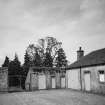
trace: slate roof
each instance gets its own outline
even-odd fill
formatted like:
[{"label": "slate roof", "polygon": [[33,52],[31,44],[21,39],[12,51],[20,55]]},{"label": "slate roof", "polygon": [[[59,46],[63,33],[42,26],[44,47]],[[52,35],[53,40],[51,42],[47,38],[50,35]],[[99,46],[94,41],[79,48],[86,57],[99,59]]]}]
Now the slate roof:
[{"label": "slate roof", "polygon": [[84,56],[79,60],[73,63],[68,67],[72,69],[75,68],[86,67],[90,66],[103,65],[105,64],[105,48],[101,49],[100,49],[92,52],[85,56]]}]

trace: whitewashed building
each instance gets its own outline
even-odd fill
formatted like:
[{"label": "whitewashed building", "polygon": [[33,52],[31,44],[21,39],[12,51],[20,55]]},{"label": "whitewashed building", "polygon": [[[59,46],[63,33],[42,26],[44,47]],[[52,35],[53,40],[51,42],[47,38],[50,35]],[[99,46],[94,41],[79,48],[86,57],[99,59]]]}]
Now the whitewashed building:
[{"label": "whitewashed building", "polygon": [[104,49],[100,49],[92,52],[85,56],[84,57],[84,52],[81,48],[81,46],[78,52],[77,50],[77,61],[71,64],[67,69],[66,73],[67,85],[66,83],[67,88],[75,89],[77,90],[88,91],[97,93],[101,93],[105,94],[105,47]]}]

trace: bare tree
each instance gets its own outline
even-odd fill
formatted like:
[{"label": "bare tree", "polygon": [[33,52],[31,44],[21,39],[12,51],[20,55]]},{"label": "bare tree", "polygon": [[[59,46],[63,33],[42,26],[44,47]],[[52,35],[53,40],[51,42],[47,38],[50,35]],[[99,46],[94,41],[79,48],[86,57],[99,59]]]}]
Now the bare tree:
[{"label": "bare tree", "polygon": [[61,47],[62,43],[58,41],[57,40],[56,38],[52,37],[47,37],[39,39],[36,45],[34,44],[29,45],[27,48],[27,52],[30,57],[30,61],[34,61],[36,58],[35,54],[36,55],[37,52],[39,54],[42,61],[43,62],[45,58],[46,54],[46,52],[49,52],[51,55],[53,61],[54,61],[57,55],[58,51]]},{"label": "bare tree", "polygon": [[56,38],[52,37],[46,37],[43,39],[39,39],[39,42],[38,40],[39,44],[38,42],[39,45],[41,49],[41,50],[43,53],[43,55],[46,51],[46,49],[50,51],[49,52],[54,60],[55,56],[56,58],[57,52],[59,49],[60,48],[61,48],[62,43],[58,41],[57,40]]}]

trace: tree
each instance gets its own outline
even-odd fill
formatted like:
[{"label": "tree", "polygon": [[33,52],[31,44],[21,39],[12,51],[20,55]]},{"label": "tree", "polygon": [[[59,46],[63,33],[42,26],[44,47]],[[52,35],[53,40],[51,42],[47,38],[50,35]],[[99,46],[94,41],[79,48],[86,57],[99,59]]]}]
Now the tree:
[{"label": "tree", "polygon": [[45,53],[45,58],[43,63],[45,67],[53,67],[53,60],[50,53],[48,52]]},{"label": "tree", "polygon": [[10,62],[8,69],[9,73],[9,75],[22,75],[22,71],[21,64],[18,58],[17,54],[15,54],[15,56],[14,60]]},{"label": "tree", "polygon": [[58,51],[58,56],[56,58],[56,62],[55,60],[56,64],[56,67],[63,67],[67,66],[67,62],[64,50],[62,49],[64,48],[60,48]]},{"label": "tree", "polygon": [[27,76],[27,74],[31,65],[31,63],[29,55],[27,52],[27,50],[24,56],[24,60],[23,69],[23,75],[26,76]]},{"label": "tree", "polygon": [[[56,40],[58,39],[51,37],[44,37],[46,38],[39,39],[37,44],[36,45],[32,44],[27,47],[27,52],[30,58],[30,61],[34,64],[35,61],[36,63],[35,59],[36,61],[35,57],[37,54],[38,53],[40,57],[40,61],[41,60],[40,62],[43,62],[44,62],[46,58],[45,59],[46,55],[45,57],[46,53],[46,49],[48,49],[52,60],[54,60],[55,59],[57,55],[57,51],[58,51],[60,47],[61,49],[61,44],[63,43],[60,42]],[[42,64],[42,66],[44,66],[46,65],[43,65],[43,63]]]},{"label": "tree", "polygon": [[[39,39],[38,42],[38,46],[39,44],[38,48],[41,50],[39,50],[41,53],[46,53],[46,49],[48,49],[50,54],[51,54],[51,55],[54,60],[57,54],[57,50],[58,52],[59,48],[61,48],[62,43],[58,41],[57,40],[56,38],[52,37],[46,37],[42,39]],[[43,55],[45,54],[41,54]]]},{"label": "tree", "polygon": [[22,71],[21,64],[18,58],[17,54],[15,54],[15,56],[14,60],[9,63],[8,71],[9,77],[9,86],[15,86],[20,85],[20,76],[22,75]]},{"label": "tree", "polygon": [[31,62],[33,62],[33,61],[35,57],[35,53],[36,53],[38,48],[33,44],[31,44],[27,47],[26,51],[28,55]]},{"label": "tree", "polygon": [[9,59],[6,55],[4,63],[3,62],[2,67],[8,67],[9,65]]},{"label": "tree", "polygon": [[30,62],[30,57],[28,53],[27,54],[27,49],[24,56],[24,63],[22,67],[23,72],[22,70],[22,77],[23,75],[22,79],[21,84],[22,82],[22,87],[25,88],[25,82],[29,69],[32,64],[31,60]]},{"label": "tree", "polygon": [[18,56],[19,55],[15,54],[15,57],[13,61],[14,63],[14,69],[16,70],[16,74],[19,75],[21,75],[22,71],[21,70],[21,63],[18,58]]},{"label": "tree", "polygon": [[38,53],[37,51],[35,54],[34,62],[33,60],[34,64],[34,66],[40,67],[42,64],[42,62],[39,54]]}]

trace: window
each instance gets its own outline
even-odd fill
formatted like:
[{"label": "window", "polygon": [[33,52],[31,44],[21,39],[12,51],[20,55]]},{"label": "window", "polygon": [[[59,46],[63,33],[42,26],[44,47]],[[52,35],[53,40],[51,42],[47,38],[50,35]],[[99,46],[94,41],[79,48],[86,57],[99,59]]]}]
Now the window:
[{"label": "window", "polygon": [[105,72],[103,71],[99,71],[99,82],[105,82]]}]

